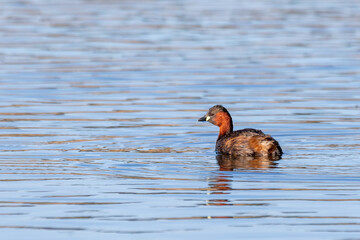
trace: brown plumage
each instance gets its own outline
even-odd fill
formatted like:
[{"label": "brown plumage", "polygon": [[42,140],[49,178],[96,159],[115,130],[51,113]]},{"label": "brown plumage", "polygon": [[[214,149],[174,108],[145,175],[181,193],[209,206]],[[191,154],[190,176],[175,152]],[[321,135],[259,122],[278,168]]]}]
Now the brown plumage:
[{"label": "brown plumage", "polygon": [[234,155],[245,156],[269,156],[273,157],[282,155],[282,150],[278,142],[273,138],[269,135],[264,134],[261,130],[251,129],[253,128],[248,128],[236,131],[233,131],[233,124],[232,119],[227,109],[220,105],[216,105],[209,109],[208,113],[197,121],[207,121],[219,127],[219,135],[217,140],[215,149],[218,153]]}]

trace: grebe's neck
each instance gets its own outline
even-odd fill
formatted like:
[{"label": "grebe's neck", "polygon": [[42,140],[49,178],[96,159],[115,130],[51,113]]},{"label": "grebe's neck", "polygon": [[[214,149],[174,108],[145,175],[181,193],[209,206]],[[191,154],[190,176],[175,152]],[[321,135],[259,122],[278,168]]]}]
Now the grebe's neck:
[{"label": "grebe's neck", "polygon": [[220,121],[216,121],[219,123],[219,134],[218,139],[227,134],[233,132],[233,124],[232,119],[229,113],[222,112],[217,114],[218,115],[217,118],[219,118]]}]

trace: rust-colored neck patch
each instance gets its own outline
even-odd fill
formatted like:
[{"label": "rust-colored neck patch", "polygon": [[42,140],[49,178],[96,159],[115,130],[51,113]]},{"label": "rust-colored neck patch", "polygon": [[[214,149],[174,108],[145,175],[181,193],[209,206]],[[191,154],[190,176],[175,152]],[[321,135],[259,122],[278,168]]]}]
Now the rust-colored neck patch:
[{"label": "rust-colored neck patch", "polygon": [[233,130],[233,125],[231,116],[226,112],[220,112],[218,113],[217,113],[215,118],[214,121],[215,125],[219,126],[219,138],[224,135],[232,132]]}]

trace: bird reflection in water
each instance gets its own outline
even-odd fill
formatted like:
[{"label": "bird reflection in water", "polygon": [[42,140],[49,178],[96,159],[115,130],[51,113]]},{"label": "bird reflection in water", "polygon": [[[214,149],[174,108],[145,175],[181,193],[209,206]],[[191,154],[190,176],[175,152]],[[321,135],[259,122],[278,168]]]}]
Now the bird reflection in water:
[{"label": "bird reflection in water", "polygon": [[[209,179],[209,190],[208,195],[224,195],[229,194],[232,189],[230,185],[232,181],[231,178],[232,176],[228,174],[221,172],[219,172],[213,177]],[[215,198],[211,198],[207,200],[207,205],[210,206],[215,206],[232,205],[229,200],[225,197],[220,197],[220,196]]]},{"label": "bird reflection in water", "polygon": [[[262,170],[274,168],[278,165],[277,161],[281,158],[279,157],[272,158],[266,157],[255,157],[241,156],[221,155],[217,155],[216,157],[219,167],[219,172],[214,177],[210,179],[208,188],[212,190],[207,194],[212,195],[225,195],[229,194],[233,190],[231,186],[232,179],[232,174],[227,173],[222,171],[247,170]],[[207,200],[207,205],[213,206],[234,205],[230,200],[226,198],[214,198]]]},{"label": "bird reflection in water", "polygon": [[274,157],[269,157],[259,156],[255,157],[247,156],[237,156],[218,154],[220,155],[216,155],[216,158],[219,166],[219,170],[222,171],[232,171],[237,169],[241,170],[242,169],[256,170],[257,169],[262,170],[266,169],[275,168],[277,165],[277,160],[281,159],[278,156]]}]

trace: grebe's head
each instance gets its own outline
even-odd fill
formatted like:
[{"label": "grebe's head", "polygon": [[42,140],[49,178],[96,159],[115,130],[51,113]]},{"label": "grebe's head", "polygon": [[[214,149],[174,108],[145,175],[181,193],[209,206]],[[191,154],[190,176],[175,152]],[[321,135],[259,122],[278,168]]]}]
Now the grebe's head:
[{"label": "grebe's head", "polygon": [[211,123],[220,127],[221,125],[226,124],[231,124],[232,126],[232,121],[229,113],[226,108],[221,105],[216,105],[212,107],[211,107],[205,115],[199,119],[197,120],[200,121],[207,121]]}]

